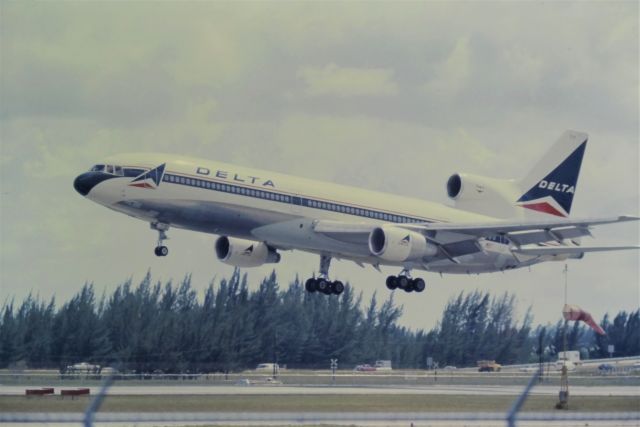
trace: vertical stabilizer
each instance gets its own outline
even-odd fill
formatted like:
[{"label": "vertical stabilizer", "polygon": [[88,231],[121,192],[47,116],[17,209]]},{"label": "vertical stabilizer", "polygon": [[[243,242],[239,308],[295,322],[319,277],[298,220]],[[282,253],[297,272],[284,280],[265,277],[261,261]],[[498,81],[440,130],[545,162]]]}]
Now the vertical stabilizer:
[{"label": "vertical stabilizer", "polygon": [[517,201],[517,205],[523,208],[552,215],[563,217],[569,216],[576,188],[581,165],[588,138],[586,133],[568,130],[564,132],[560,138],[520,183],[520,187],[526,191]]}]

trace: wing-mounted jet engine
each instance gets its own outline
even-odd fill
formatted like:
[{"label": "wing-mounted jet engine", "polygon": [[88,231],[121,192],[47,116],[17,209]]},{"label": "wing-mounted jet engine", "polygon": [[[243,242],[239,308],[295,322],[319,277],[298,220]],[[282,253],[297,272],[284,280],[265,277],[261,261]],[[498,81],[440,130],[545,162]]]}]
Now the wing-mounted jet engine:
[{"label": "wing-mounted jet engine", "polygon": [[257,242],[244,239],[222,236],[215,241],[215,249],[218,260],[227,264],[238,267],[255,267],[260,266],[266,263],[278,263],[281,258],[278,252],[263,242]]},{"label": "wing-mounted jet engine", "polygon": [[372,254],[379,257],[384,260],[394,262],[401,262],[415,260],[436,255],[438,250],[436,246],[428,242],[422,234],[397,227],[378,227],[373,229],[369,236],[369,248]]},{"label": "wing-mounted jet engine", "polygon": [[456,208],[481,214],[501,218],[513,218],[522,215],[522,209],[517,209],[515,202],[520,194],[521,189],[515,180],[499,179],[464,173],[454,173],[447,181],[446,186],[447,194],[450,199],[454,200]]},{"label": "wing-mounted jet engine", "polygon": [[[368,244],[372,254],[386,261],[395,262],[416,261],[435,256],[438,252],[438,247],[432,243],[428,242],[424,235],[398,227],[391,226],[383,227],[374,228],[369,235]],[[410,267],[406,267],[398,276],[389,276],[386,281],[388,289],[393,290],[399,288],[409,292],[423,292],[426,286],[424,280],[420,278],[412,279],[410,275]]]}]

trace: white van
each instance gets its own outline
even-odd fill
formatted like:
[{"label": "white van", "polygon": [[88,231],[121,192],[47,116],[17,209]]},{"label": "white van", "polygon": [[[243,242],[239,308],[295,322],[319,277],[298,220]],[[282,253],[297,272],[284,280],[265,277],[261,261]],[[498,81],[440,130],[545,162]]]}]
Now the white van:
[{"label": "white van", "polygon": [[274,363],[262,363],[258,365],[257,364],[256,371],[271,374],[279,374],[279,365]]},{"label": "white van", "polygon": [[561,371],[563,366],[563,365],[567,367],[567,371],[573,371],[576,369],[576,365],[571,361],[567,360],[560,360],[556,362],[555,362],[554,366],[556,370]]},{"label": "white van", "polygon": [[392,370],[392,367],[391,360],[377,360],[374,365],[376,369],[376,371],[388,371]]}]

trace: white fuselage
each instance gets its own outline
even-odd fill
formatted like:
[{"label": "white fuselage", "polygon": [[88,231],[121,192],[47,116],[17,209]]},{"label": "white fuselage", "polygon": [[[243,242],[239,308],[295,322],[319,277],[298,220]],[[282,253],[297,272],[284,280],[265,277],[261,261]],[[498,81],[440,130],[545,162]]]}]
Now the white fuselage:
[{"label": "white fuselage", "polygon": [[[172,155],[144,153],[115,156],[105,160],[104,164],[120,166],[124,169],[150,170],[166,163],[162,180],[155,186],[133,186],[131,175],[107,179],[92,187],[86,196],[96,202],[144,221],[196,231],[262,241],[278,249],[295,249],[378,265],[406,265],[402,263],[386,262],[374,256],[362,242],[350,242],[320,235],[312,230],[314,222],[325,220],[361,224],[417,223],[451,223],[492,222],[494,218],[465,211],[426,201],[366,190],[216,162]],[[484,239],[480,241],[483,251],[459,257],[457,264],[445,258],[428,264],[412,263],[410,267],[445,273],[476,273],[497,271],[525,266],[548,260],[548,257],[514,257],[506,240],[501,240],[497,235],[495,239]]]}]

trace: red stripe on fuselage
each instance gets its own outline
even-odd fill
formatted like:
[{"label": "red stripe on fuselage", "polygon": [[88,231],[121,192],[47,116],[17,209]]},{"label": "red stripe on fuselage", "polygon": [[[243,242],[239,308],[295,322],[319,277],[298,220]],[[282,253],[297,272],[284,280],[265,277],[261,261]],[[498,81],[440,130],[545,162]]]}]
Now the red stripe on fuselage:
[{"label": "red stripe on fuselage", "polygon": [[128,185],[131,186],[138,187],[142,188],[153,189],[156,188],[147,183],[132,183]]}]

